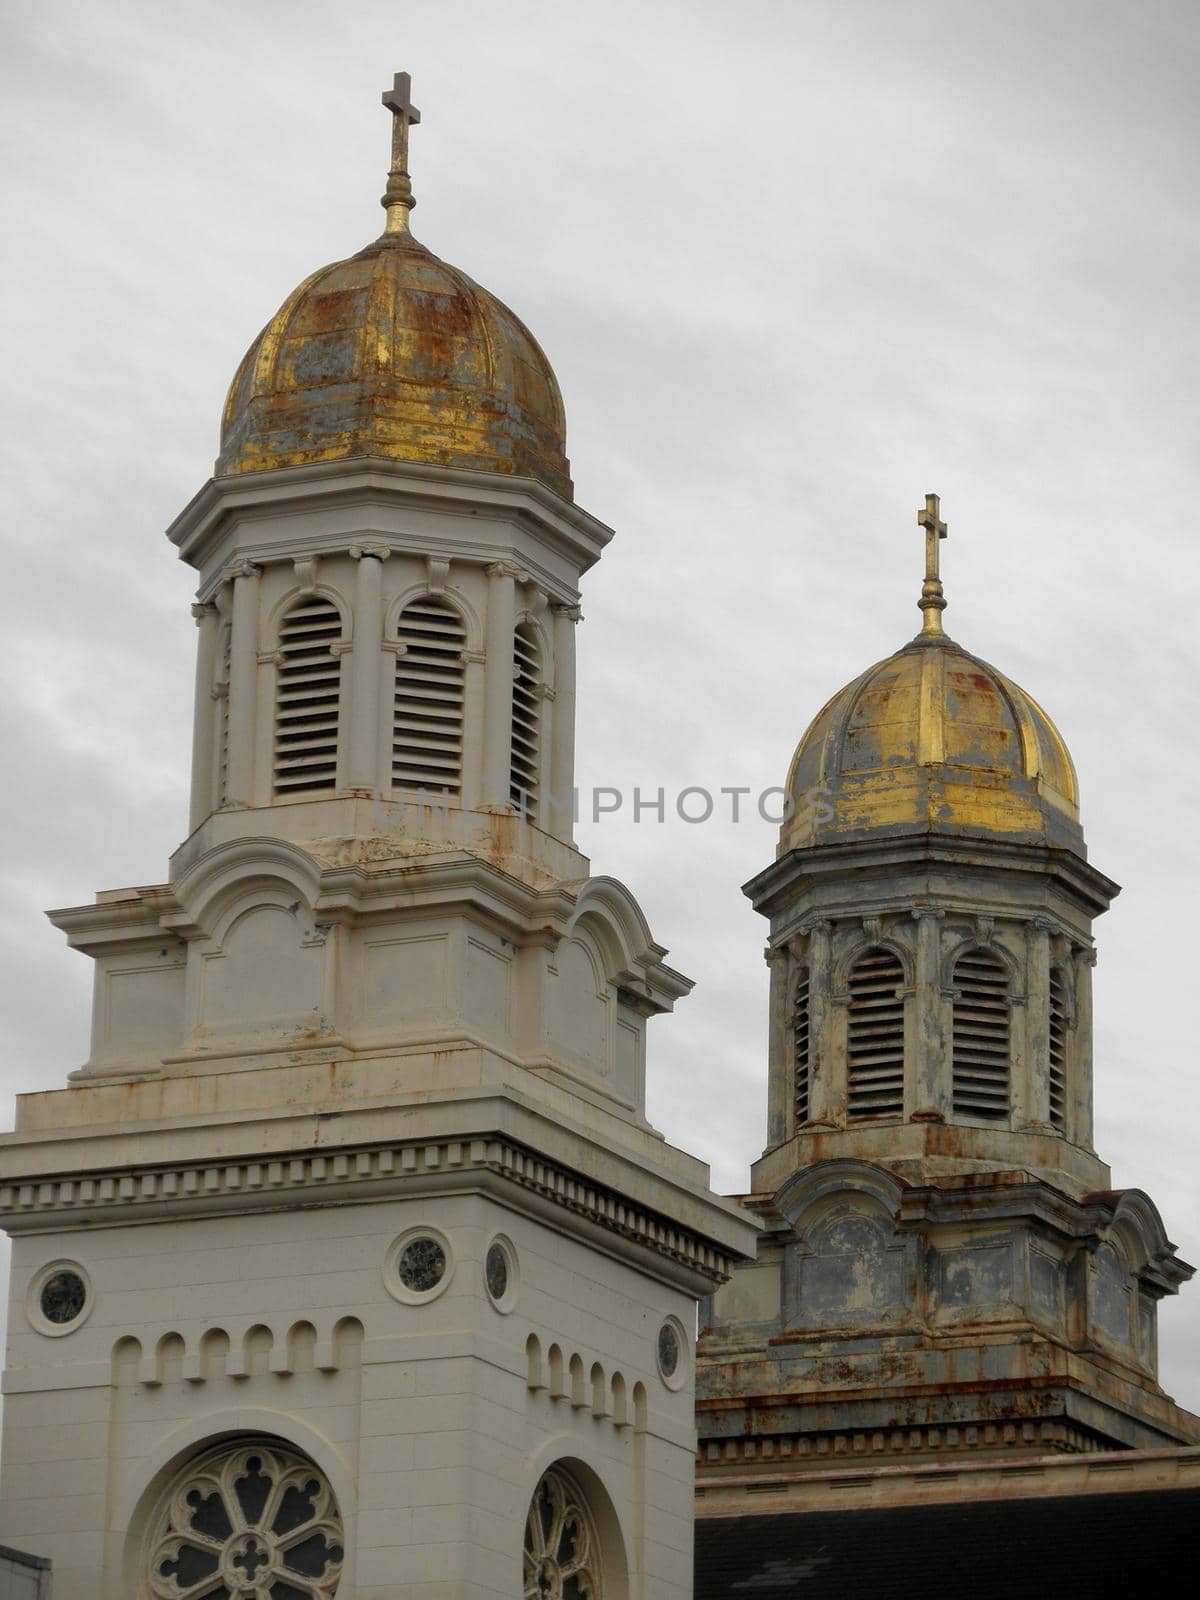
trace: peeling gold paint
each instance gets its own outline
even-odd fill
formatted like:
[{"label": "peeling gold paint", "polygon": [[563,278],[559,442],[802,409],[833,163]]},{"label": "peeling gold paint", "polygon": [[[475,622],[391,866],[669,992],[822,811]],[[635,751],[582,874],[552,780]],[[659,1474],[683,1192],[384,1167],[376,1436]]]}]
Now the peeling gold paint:
[{"label": "peeling gold paint", "polygon": [[568,499],[572,497],[561,396],[553,371],[535,339],[511,311],[464,274],[440,260],[407,232],[392,232],[356,255],[312,274],[288,299],[252,345],[236,374],[226,402],[217,472],[219,477],[353,456],[374,456],[535,478]]},{"label": "peeling gold paint", "polygon": [[[787,783],[796,811],[782,831],[780,852],[875,830],[959,831],[1065,845],[1082,852],[1076,773],[1064,740],[1036,701],[994,668],[966,652],[944,636],[924,634],[841,690],[814,719],[796,751]],[[808,798],[813,789],[824,790],[825,809]]]}]

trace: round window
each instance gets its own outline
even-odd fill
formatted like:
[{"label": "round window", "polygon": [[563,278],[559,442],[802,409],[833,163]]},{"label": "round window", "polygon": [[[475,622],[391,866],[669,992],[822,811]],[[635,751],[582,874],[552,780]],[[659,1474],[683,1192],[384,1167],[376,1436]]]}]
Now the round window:
[{"label": "round window", "polygon": [[583,1498],[570,1477],[554,1467],[545,1473],[536,1488],[527,1517],[523,1564],[523,1595],[529,1600],[604,1600],[605,1593],[599,1539]]},{"label": "round window", "polygon": [[391,1245],[385,1266],[385,1282],[389,1291],[395,1298],[410,1304],[426,1303],[440,1295],[448,1285],[453,1271],[453,1257],[448,1240],[440,1233],[427,1227],[419,1227],[404,1234]]},{"label": "round window", "polygon": [[518,1265],[515,1249],[507,1238],[498,1235],[489,1245],[484,1258],[484,1280],[487,1293],[494,1307],[503,1313],[511,1311],[516,1303],[518,1284]]},{"label": "round window", "polygon": [[150,1592],[157,1600],[255,1600],[261,1596],[332,1600],[338,1589],[344,1552],[342,1523],[331,1485],[312,1461],[272,1441],[225,1445],[193,1461],[175,1480],[161,1502],[151,1525],[144,1569]]},{"label": "round window", "polygon": [[59,1261],[43,1267],[31,1281],[26,1304],[28,1318],[39,1331],[54,1336],[70,1333],[84,1322],[91,1309],[92,1295],[89,1281],[83,1268],[76,1263]]},{"label": "round window", "polygon": [[687,1343],[682,1327],[675,1318],[669,1318],[660,1326],[656,1347],[657,1364],[664,1382],[672,1389],[680,1389],[686,1377]]},{"label": "round window", "polygon": [[445,1275],[448,1263],[445,1249],[437,1239],[430,1236],[419,1236],[409,1241],[400,1252],[397,1263],[397,1270],[401,1283],[413,1293],[427,1294],[436,1289]]}]

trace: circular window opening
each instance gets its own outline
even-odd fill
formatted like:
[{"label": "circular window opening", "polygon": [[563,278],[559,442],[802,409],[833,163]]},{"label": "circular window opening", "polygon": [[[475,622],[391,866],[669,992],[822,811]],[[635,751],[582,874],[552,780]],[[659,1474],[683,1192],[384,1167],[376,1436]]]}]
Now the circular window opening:
[{"label": "circular window opening", "polygon": [[143,1569],[150,1593],[158,1600],[258,1600],[262,1596],[333,1600],[341,1577],[344,1549],[341,1519],[333,1491],[321,1471],[310,1460],[273,1442],[226,1445],[193,1461],[175,1480],[159,1505],[151,1526]]},{"label": "circular window opening", "polygon": [[27,1299],[27,1312],[33,1325],[44,1333],[56,1336],[71,1332],[83,1322],[90,1311],[92,1297],[89,1281],[83,1269],[76,1263],[59,1261],[44,1267],[33,1279]]},{"label": "circular window opening", "polygon": [[437,1297],[447,1287],[453,1272],[453,1258],[448,1241],[440,1234],[428,1228],[419,1228],[402,1235],[391,1247],[385,1269],[385,1282],[393,1296],[407,1303],[424,1303]]},{"label": "circular window opening", "polygon": [[664,1382],[673,1390],[681,1387],[686,1376],[686,1337],[680,1324],[673,1318],[669,1318],[661,1325],[657,1339],[656,1351],[658,1367]]},{"label": "circular window opening", "polygon": [[527,1518],[523,1562],[523,1595],[528,1600],[603,1600],[605,1592],[599,1539],[584,1499],[569,1476],[556,1468],[545,1472],[534,1493]]},{"label": "circular window opening", "polygon": [[518,1269],[515,1249],[507,1238],[497,1237],[489,1244],[484,1261],[484,1280],[488,1295],[496,1309],[504,1313],[511,1311],[516,1303],[518,1284]]},{"label": "circular window opening", "polygon": [[430,1293],[438,1287],[446,1273],[448,1262],[445,1249],[438,1240],[430,1236],[421,1236],[411,1240],[403,1247],[398,1258],[397,1270],[401,1283],[413,1293]]}]

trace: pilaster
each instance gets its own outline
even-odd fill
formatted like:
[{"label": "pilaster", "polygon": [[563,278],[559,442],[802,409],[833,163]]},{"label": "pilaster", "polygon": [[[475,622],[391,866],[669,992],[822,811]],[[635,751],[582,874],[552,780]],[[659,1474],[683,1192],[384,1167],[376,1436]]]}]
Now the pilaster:
[{"label": "pilaster", "polygon": [[941,980],[941,929],[945,910],[931,907],[916,907],[911,914],[917,925],[914,996],[916,1052],[912,1082],[912,1120],[944,1122],[950,1118],[952,1106],[951,1060],[947,1046],[946,1003]]},{"label": "pilaster", "polygon": [[226,575],[233,584],[232,623],[228,716],[228,804],[243,806],[252,803],[254,783],[257,670],[257,640],[259,613],[259,587],[262,568],[246,559],[229,568]]},{"label": "pilaster", "polygon": [[383,619],[382,565],[390,553],[385,545],[371,544],[351,547],[350,554],[356,561],[355,602],[349,709],[351,719],[350,742],[350,787],[371,796],[380,792],[380,665]]},{"label": "pilaster", "polygon": [[213,692],[220,619],[217,609],[213,604],[195,604],[191,610],[198,629],[194,705],[189,831],[194,831],[212,808],[214,736],[218,707]]},{"label": "pilaster", "polygon": [[576,689],[576,626],[583,617],[580,606],[552,601],[555,697],[552,714],[551,743],[550,790],[546,812],[549,831],[569,842],[573,841]]}]

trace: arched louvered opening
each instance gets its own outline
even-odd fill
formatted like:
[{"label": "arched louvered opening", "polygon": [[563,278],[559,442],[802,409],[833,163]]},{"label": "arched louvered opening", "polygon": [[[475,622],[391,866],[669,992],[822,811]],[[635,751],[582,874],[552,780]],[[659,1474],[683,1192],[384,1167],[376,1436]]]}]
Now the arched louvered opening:
[{"label": "arched louvered opening", "polygon": [[1010,1012],[1008,968],[995,952],[979,949],[965,952],[958,959],[954,972],[952,1100],[954,1113],[998,1121],[1008,1118],[1010,1097]]},{"label": "arched louvered opening", "polygon": [[460,799],[462,785],[466,628],[460,614],[445,600],[430,594],[414,600],[403,610],[398,623],[398,640],[402,648],[396,659],[393,724],[392,779],[396,790],[419,790]]},{"label": "arched louvered opening", "polygon": [[803,967],[797,972],[793,994],[791,1025],[793,1061],[794,1101],[795,1121],[797,1128],[809,1121],[811,1113],[811,1029],[809,968]]},{"label": "arched louvered opening", "polygon": [[1067,999],[1064,975],[1060,967],[1052,967],[1050,975],[1049,1041],[1049,1117],[1053,1127],[1061,1131],[1066,1123],[1067,1034],[1068,1026]]},{"label": "arched louvered opening", "polygon": [[229,624],[224,624],[221,635],[219,676],[215,687],[217,694],[217,744],[215,805],[219,807],[229,800],[229,734],[230,712],[229,696],[231,663],[231,628]]},{"label": "arched louvered opening", "polygon": [[848,981],[847,1087],[847,1117],[852,1121],[883,1117],[899,1117],[903,1110],[904,1048],[904,967],[895,952],[876,946],[860,955],[852,966]]},{"label": "arched louvered opening", "polygon": [[314,595],[298,601],[284,616],[279,635],[274,752],[274,793],[279,797],[331,792],[336,789],[340,707],[341,657],[330,649],[342,636],[341,616],[336,606],[326,597]]},{"label": "arched louvered opening", "polygon": [[510,771],[510,802],[519,814],[531,820],[536,820],[540,773],[541,664],[536,637],[531,627],[521,623],[514,635],[512,735]]}]

